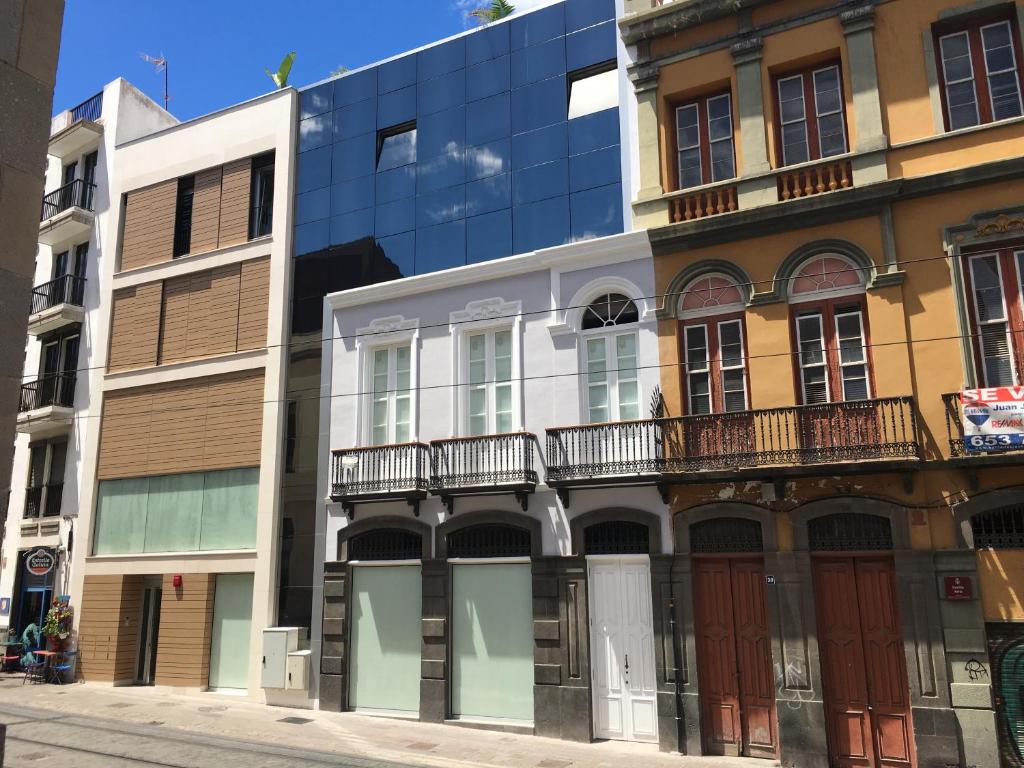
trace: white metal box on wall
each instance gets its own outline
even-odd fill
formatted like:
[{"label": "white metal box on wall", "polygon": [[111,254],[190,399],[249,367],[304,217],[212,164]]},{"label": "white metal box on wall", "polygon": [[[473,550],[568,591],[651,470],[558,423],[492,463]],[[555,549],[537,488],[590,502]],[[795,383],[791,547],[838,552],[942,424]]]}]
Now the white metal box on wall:
[{"label": "white metal box on wall", "polygon": [[287,660],[287,673],[286,688],[293,690],[307,690],[309,686],[309,675],[311,655],[311,650],[301,650],[288,653]]},{"label": "white metal box on wall", "polygon": [[261,688],[283,689],[287,687],[287,678],[289,654],[298,650],[299,628],[295,627],[277,627],[264,629],[263,636],[261,678]]}]

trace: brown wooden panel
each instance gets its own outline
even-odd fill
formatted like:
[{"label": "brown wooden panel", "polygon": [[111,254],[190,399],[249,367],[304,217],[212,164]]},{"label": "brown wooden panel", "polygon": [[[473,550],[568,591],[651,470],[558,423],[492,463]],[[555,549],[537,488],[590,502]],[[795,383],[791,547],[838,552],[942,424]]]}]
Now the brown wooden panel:
[{"label": "brown wooden panel", "polygon": [[772,658],[764,583],[763,562],[761,558],[731,559],[732,600],[735,619],[739,688],[743,730],[742,752],[745,756],[774,758],[777,753],[777,732]]},{"label": "brown wooden panel", "polygon": [[189,308],[191,293],[191,275],[185,275],[164,281],[160,342],[158,361],[163,364],[188,358],[188,332]]},{"label": "brown wooden panel", "polygon": [[263,370],[256,370],[111,392],[106,395],[101,431],[98,478],[107,479],[253,466],[260,464],[263,404]]},{"label": "brown wooden panel", "polygon": [[155,680],[156,684],[191,687],[204,687],[208,686],[210,644],[215,586],[215,574],[183,574],[181,588],[173,587],[173,574],[165,574],[163,582]]},{"label": "brown wooden panel", "polygon": [[244,262],[241,267],[238,314],[237,348],[239,351],[264,347],[266,343],[269,301],[270,257],[265,257],[256,260]]},{"label": "brown wooden panel", "polygon": [[162,283],[156,282],[113,291],[113,298],[108,369],[114,370],[156,365],[159,339],[162,291]]},{"label": "brown wooden panel", "polygon": [[219,237],[222,167],[215,167],[195,174],[192,222],[190,245],[190,253],[196,254],[217,249]]},{"label": "brown wooden panel", "polygon": [[696,643],[704,748],[706,754],[739,755],[741,734],[740,709],[730,566],[727,558],[706,559],[694,560],[693,581],[695,611]]},{"label": "brown wooden panel", "polygon": [[80,611],[78,646],[79,651],[78,676],[88,681],[129,682],[134,679],[137,650],[137,641],[141,609],[142,577],[131,575],[85,576]]},{"label": "brown wooden panel", "polygon": [[223,165],[223,174],[220,217],[219,248],[248,241],[248,229],[251,171],[251,157]]},{"label": "brown wooden panel", "polygon": [[177,190],[177,178],[127,193],[123,229],[120,264],[121,271],[171,260],[173,256],[174,224]]}]

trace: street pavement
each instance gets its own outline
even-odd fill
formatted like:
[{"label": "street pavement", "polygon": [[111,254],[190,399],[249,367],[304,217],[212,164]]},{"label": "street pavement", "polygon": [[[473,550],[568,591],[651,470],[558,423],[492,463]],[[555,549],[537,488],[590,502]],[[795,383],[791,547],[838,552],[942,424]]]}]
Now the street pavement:
[{"label": "street pavement", "polygon": [[350,768],[727,768],[770,768],[772,762],[732,758],[699,758],[659,753],[655,746],[609,742],[578,744],[543,738],[403,720],[266,706],[246,698],[213,693],[186,695],[142,687],[113,687],[90,684],[52,685],[22,685],[21,676],[0,676],[0,722],[7,726],[4,768],[28,768],[55,764],[84,768],[120,768],[131,765],[164,768],[290,768],[294,766],[326,766]]}]

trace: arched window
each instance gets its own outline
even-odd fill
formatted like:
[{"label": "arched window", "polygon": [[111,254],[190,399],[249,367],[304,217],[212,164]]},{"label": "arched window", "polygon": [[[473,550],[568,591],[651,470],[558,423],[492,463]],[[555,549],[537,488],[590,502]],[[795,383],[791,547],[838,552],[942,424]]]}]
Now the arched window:
[{"label": "arched window", "polygon": [[840,551],[891,550],[893,546],[891,526],[889,519],[878,515],[851,513],[837,513],[816,518],[808,522],[809,550],[814,551]]},{"label": "arched window", "polygon": [[478,524],[459,529],[449,534],[447,538],[447,557],[452,558],[479,558],[502,557],[531,556],[531,534],[527,529],[505,524]]},{"label": "arched window", "polygon": [[1000,509],[977,514],[971,518],[971,524],[975,549],[985,548],[1002,549],[1024,549],[1024,504],[1018,506]]},{"label": "arched window", "polygon": [[761,524],[754,520],[735,517],[716,517],[690,525],[690,544],[692,553],[720,553],[759,552],[763,551],[763,542]]},{"label": "arched window", "polygon": [[584,311],[581,324],[582,341],[587,374],[585,392],[585,399],[588,417],[591,423],[639,419],[640,415],[640,389],[637,370],[638,337],[636,328],[622,327],[639,323],[639,313],[635,302],[622,294],[609,293],[601,296],[588,305]]},{"label": "arched window", "polygon": [[371,561],[420,559],[422,555],[422,536],[416,532],[395,528],[379,528],[352,537],[348,540],[347,559],[351,561]]},{"label": "arched window", "polygon": [[748,408],[744,314],[744,296],[740,288],[731,277],[721,274],[709,274],[698,277],[685,287],[679,298],[679,315],[682,321],[685,389],[687,398],[687,413],[693,415],[742,411]]},{"label": "arched window", "polygon": [[584,550],[587,555],[612,554],[650,554],[649,527],[640,523],[628,521],[607,521],[589,526],[584,529]]},{"label": "arched window", "polygon": [[804,404],[864,400],[871,397],[867,318],[863,295],[865,287],[863,271],[848,259],[837,254],[820,254],[810,258],[797,268],[789,280],[788,293],[791,304],[797,345],[800,392]]}]

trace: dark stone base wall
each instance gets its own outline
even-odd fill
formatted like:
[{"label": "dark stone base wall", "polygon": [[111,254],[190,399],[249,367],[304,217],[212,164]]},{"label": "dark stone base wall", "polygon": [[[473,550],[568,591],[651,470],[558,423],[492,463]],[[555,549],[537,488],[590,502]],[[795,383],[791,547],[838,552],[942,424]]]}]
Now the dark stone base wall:
[{"label": "dark stone base wall", "polygon": [[347,586],[350,580],[350,570],[345,563],[325,563],[324,586],[323,638],[320,663],[319,700],[320,709],[337,712],[348,709],[347,692],[347,599]]},{"label": "dark stone base wall", "polygon": [[420,721],[442,723],[448,716],[448,630],[447,621],[450,599],[447,561],[434,559],[422,561],[422,617],[421,622],[422,634],[420,700]]}]

